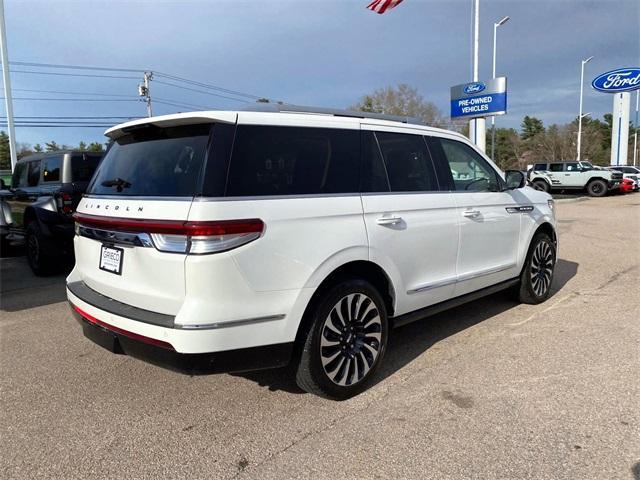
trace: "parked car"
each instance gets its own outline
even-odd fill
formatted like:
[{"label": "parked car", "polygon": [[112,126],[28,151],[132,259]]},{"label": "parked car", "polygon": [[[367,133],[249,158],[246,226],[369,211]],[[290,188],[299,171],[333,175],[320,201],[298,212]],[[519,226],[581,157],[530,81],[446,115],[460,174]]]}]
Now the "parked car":
[{"label": "parked car", "polygon": [[620,193],[629,193],[633,192],[636,188],[636,184],[632,179],[628,178],[623,178],[623,179],[620,186]]},{"label": "parked car", "polygon": [[27,258],[31,268],[36,275],[44,275],[50,273],[54,264],[64,257],[70,258],[73,254],[74,222],[72,216],[103,154],[80,151],[59,151],[43,154],[37,154],[24,157],[17,162],[12,178],[10,188],[0,191],[0,236],[4,249],[9,241],[25,241]]},{"label": "parked car", "polygon": [[502,172],[463,135],[375,114],[267,105],[275,111],[197,112],[143,119],[116,126],[105,132],[113,141],[76,212],[75,267],[67,279],[67,295],[73,311],[88,338],[115,353],[126,353],[188,373],[252,370],[293,364],[298,385],[307,391],[331,398],[347,398],[365,389],[383,360],[391,328],[510,287],[522,302],[539,303],[549,298],[556,259],[557,237],[553,201],[548,194],[527,187],[521,171]]},{"label": "parked car", "polygon": [[608,170],[620,172],[623,174],[623,178],[627,178],[633,180],[635,186],[634,190],[637,190],[640,185],[640,174],[638,167],[628,166],[613,166],[611,167],[606,167]]},{"label": "parked car", "polygon": [[552,162],[550,163],[536,163],[529,172],[528,180],[534,188],[547,192],[565,190],[573,190],[586,191],[591,197],[601,197],[619,188],[622,177],[622,173],[601,169],[597,169],[588,162]]}]

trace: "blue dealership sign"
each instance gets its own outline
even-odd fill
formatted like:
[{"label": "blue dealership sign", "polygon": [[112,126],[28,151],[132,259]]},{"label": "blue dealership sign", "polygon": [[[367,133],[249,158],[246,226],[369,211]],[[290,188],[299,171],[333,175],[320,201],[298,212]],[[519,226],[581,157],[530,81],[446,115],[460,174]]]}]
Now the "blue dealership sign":
[{"label": "blue dealership sign", "polygon": [[480,117],[505,114],[507,110],[507,100],[506,77],[501,77],[485,82],[474,82],[451,87],[451,118],[468,117]]},{"label": "blue dealership sign", "polygon": [[592,87],[595,89],[603,92],[612,93],[637,90],[640,89],[640,68],[622,68],[603,73],[592,81]]}]

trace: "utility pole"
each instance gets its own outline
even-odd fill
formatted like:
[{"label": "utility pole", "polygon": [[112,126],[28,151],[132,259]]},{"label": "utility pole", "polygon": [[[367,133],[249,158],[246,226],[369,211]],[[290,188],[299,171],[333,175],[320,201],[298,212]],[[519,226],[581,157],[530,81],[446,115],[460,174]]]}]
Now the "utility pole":
[{"label": "utility pole", "polygon": [[17,160],[17,156],[15,140],[15,130],[11,89],[8,55],[6,37],[6,31],[4,11],[4,1],[0,0],[0,45],[4,86],[5,101],[7,120],[11,165],[12,173],[15,168]]},{"label": "utility pole", "polygon": [[[471,140],[483,153],[486,149],[486,145],[485,118],[477,118],[470,120],[469,131]],[[478,77],[479,44],[479,16],[480,0],[474,0],[474,31],[473,54],[473,82],[478,82]]]},{"label": "utility pole", "polygon": [[581,66],[580,95],[579,108],[579,118],[577,144],[577,161],[579,162],[581,159],[581,143],[582,123],[582,119],[584,116],[582,112],[583,110],[583,93],[584,73],[584,69],[586,64],[595,57],[592,56],[582,61]]},{"label": "utility pole", "polygon": [[146,103],[147,107],[147,113],[148,117],[153,117],[152,110],[151,98],[150,89],[150,82],[153,78],[153,72],[149,71],[150,72],[144,72],[143,83],[138,86],[139,97],[140,95]]}]

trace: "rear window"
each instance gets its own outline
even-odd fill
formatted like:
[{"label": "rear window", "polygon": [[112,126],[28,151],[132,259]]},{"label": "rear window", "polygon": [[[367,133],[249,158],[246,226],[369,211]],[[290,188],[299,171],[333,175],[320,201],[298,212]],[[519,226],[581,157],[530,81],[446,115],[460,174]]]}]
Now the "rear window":
[{"label": "rear window", "polygon": [[358,130],[346,130],[299,127],[255,126],[238,126],[230,166],[226,191],[226,196],[269,196],[359,192],[359,182],[360,166],[360,138]]},{"label": "rear window", "polygon": [[97,168],[102,157],[102,154],[90,154],[77,154],[72,156],[71,161],[72,182],[88,182]]},{"label": "rear window", "polygon": [[165,128],[147,127],[136,130],[115,140],[102,162],[89,189],[89,193],[104,195],[146,196],[194,196],[199,188],[199,178],[206,151],[211,125],[196,125]]}]

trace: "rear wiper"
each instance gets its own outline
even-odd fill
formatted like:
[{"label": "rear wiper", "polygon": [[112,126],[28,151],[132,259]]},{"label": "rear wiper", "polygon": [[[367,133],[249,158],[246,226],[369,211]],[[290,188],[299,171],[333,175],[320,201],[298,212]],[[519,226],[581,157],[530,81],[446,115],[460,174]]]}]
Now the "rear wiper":
[{"label": "rear wiper", "polygon": [[103,181],[100,185],[107,187],[117,187],[117,191],[121,193],[124,188],[128,188],[131,187],[131,183],[123,179],[119,178],[115,178],[115,179]]}]

